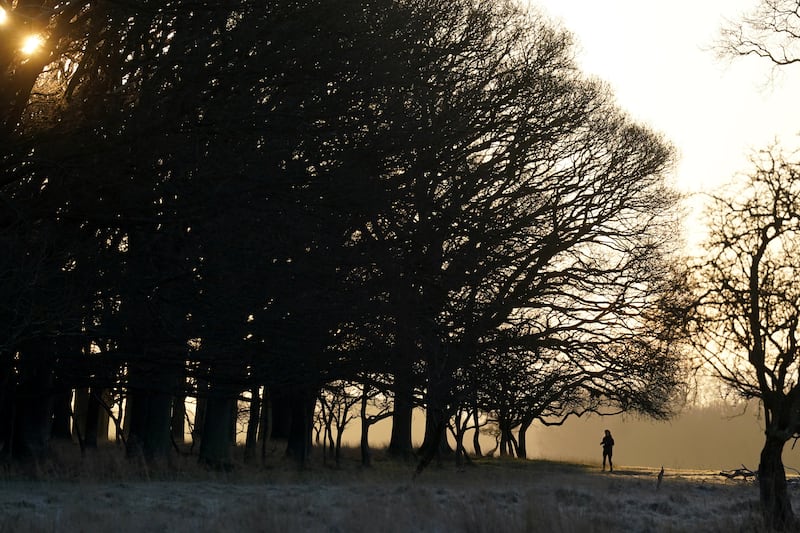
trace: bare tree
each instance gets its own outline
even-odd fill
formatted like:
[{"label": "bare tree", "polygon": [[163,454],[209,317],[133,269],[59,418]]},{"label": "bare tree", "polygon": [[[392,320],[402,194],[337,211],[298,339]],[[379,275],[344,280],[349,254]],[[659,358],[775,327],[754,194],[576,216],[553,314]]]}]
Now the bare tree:
[{"label": "bare tree", "polygon": [[384,392],[387,387],[383,386],[375,387],[385,382],[385,376],[377,375],[361,375],[360,414],[362,426],[360,444],[362,466],[371,467],[371,453],[369,443],[369,429],[375,424],[393,415],[393,408],[396,404],[391,396]]},{"label": "bare tree", "polygon": [[464,439],[467,431],[472,430],[477,434],[479,430],[479,426],[474,422],[479,419],[479,414],[474,407],[459,406],[455,411],[455,415],[453,416],[448,424],[448,429],[456,445],[455,454],[456,463],[459,467],[465,460],[469,463],[471,462],[464,446]]},{"label": "bare tree", "polygon": [[800,62],[800,0],[760,0],[758,6],[750,13],[742,16],[741,20],[728,22],[721,30],[721,35],[716,47],[718,54],[724,57],[752,55],[767,59],[777,66],[784,66]]},{"label": "bare tree", "polygon": [[761,400],[766,438],[761,454],[759,470],[760,498],[766,520],[777,529],[794,528],[797,524],[788,494],[782,455],[784,446],[789,439],[800,436],[800,328],[800,233],[800,165],[776,148],[758,153],[753,159],[754,167],[743,190],[713,198],[708,213],[710,232],[703,257],[692,267],[690,277],[696,299],[692,303],[690,338],[694,349],[718,378],[744,398]]},{"label": "bare tree", "polygon": [[500,454],[527,458],[526,438],[528,429],[537,420],[549,425],[562,424],[569,415],[580,415],[587,411],[597,409],[601,403],[601,395],[589,395],[584,387],[591,384],[591,376],[564,358],[543,356],[523,350],[509,350],[494,354],[481,364],[475,373],[480,373],[482,379],[479,384],[479,404],[500,430]]},{"label": "bare tree", "polygon": [[[323,428],[323,443],[333,455],[336,466],[340,466],[342,438],[345,428],[357,415],[357,411],[353,408],[362,400],[355,383],[340,380],[328,384],[322,388],[318,396],[319,412]],[[327,454],[323,447],[323,458],[327,461]]]}]

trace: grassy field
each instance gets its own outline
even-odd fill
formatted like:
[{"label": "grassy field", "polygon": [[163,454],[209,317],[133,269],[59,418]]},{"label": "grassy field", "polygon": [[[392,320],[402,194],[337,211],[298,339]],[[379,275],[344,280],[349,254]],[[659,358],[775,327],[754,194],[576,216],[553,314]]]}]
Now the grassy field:
[{"label": "grassy field", "polygon": [[[563,532],[760,531],[757,486],[751,482],[728,480],[710,471],[667,471],[659,489],[653,469],[621,466],[612,474],[601,472],[599,466],[543,461],[484,459],[458,470],[451,462],[433,466],[413,479],[414,465],[385,460],[378,452],[373,469],[361,469],[353,453],[347,456],[339,469],[323,465],[318,456],[307,469],[299,470],[274,453],[267,465],[253,466],[238,465],[231,473],[209,472],[197,467],[192,457],[177,459],[159,467],[127,462],[118,451],[100,450],[79,462],[59,460],[22,469],[7,467],[0,477],[0,532],[12,531],[49,532],[111,531],[119,533],[139,531],[176,532],[216,531],[403,532]],[[795,509],[799,509],[797,489],[791,488]]]}]

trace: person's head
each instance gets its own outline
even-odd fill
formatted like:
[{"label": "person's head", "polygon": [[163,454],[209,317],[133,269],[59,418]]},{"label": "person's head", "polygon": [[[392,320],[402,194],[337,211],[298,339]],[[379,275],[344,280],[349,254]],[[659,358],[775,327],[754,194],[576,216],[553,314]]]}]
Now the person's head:
[{"label": "person's head", "polygon": [[611,434],[610,430],[606,429],[605,431],[605,435],[607,436],[611,436]]}]

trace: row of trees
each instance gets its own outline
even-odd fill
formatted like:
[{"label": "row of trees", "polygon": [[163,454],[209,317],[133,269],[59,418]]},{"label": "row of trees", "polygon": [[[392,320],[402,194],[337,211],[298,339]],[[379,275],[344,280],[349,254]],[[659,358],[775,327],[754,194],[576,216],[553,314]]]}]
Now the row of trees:
[{"label": "row of trees", "polygon": [[[797,164],[775,151],[758,160],[747,190],[715,202],[706,254],[684,272],[672,264],[674,193],[663,182],[674,153],[665,141],[619,112],[606,86],[575,69],[569,35],[510,1],[462,0],[277,1],[89,0],[16,0],[0,2],[0,297],[0,441],[7,458],[39,457],[51,438],[76,432],[90,446],[103,432],[98,413],[111,405],[129,454],[157,458],[169,455],[171,435],[182,436],[187,397],[197,406],[189,417],[202,460],[219,466],[229,462],[237,400],[250,400],[249,449],[260,438],[287,438],[289,453],[302,462],[310,451],[315,409],[329,427],[342,412],[334,397],[360,403],[363,426],[392,417],[391,452],[411,455],[411,410],[426,408],[425,459],[438,451],[448,425],[462,454],[464,435],[488,416],[497,422],[501,450],[525,456],[525,430],[536,420],[551,424],[588,411],[626,410],[664,417],[681,382],[677,333],[734,389],[763,401],[766,440],[759,471],[762,502],[771,526],[793,526],[781,456],[784,443],[800,434],[796,330]],[[723,32],[725,53],[763,56],[779,66],[796,63],[800,5],[796,0],[763,0],[757,12]],[[40,34],[41,49],[21,51],[20,39]]]},{"label": "row of trees", "polygon": [[[7,456],[23,458],[43,454],[52,431],[69,434],[69,417],[83,419],[71,392],[89,390],[85,434],[95,432],[96,413],[112,401],[123,405],[127,453],[156,458],[169,454],[171,429],[182,423],[186,397],[198,399],[193,423],[204,462],[227,464],[237,398],[252,399],[253,431],[288,439],[288,453],[302,462],[310,451],[314,410],[320,392],[343,382],[356,384],[366,398],[381,394],[392,419],[391,452],[411,455],[411,412],[417,405],[426,408],[425,458],[439,451],[448,424],[464,433],[466,414],[493,413],[501,428],[504,449],[524,455],[524,431],[537,419],[551,424],[588,411],[624,410],[666,417],[679,386],[681,365],[659,302],[670,289],[676,194],[663,182],[674,152],[661,137],[634,123],[618,109],[606,85],[583,76],[573,64],[570,36],[512,1],[454,0],[203,1],[21,0],[2,4],[8,16],[0,31],[0,382],[0,441]],[[27,56],[18,49],[17,36],[36,31],[44,38],[41,50]]]}]

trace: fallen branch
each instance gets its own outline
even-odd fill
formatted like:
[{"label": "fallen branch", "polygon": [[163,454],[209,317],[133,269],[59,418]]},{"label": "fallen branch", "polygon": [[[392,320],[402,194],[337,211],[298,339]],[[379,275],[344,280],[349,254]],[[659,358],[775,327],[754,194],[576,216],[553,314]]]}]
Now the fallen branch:
[{"label": "fallen branch", "polygon": [[757,473],[751,470],[744,465],[740,468],[720,472],[719,475],[725,477],[729,479],[735,479],[739,477],[745,480],[749,480],[751,478],[757,478]]}]

